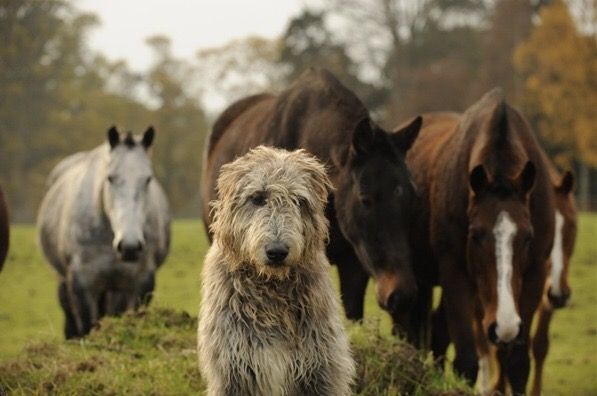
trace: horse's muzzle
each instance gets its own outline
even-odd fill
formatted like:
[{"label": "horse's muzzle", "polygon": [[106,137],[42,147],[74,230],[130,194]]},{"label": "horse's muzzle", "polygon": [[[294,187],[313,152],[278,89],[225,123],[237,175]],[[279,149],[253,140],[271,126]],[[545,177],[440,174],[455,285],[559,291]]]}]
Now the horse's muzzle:
[{"label": "horse's muzzle", "polygon": [[560,295],[555,295],[552,291],[551,286],[548,290],[547,295],[549,302],[553,308],[557,309],[565,307],[571,295],[571,291],[569,289],[561,291]]},{"label": "horse's muzzle", "polygon": [[137,261],[143,249],[143,244],[139,241],[132,243],[125,243],[121,240],[117,245],[117,250],[120,255],[121,259],[124,261],[130,262]]},{"label": "horse's muzzle", "polygon": [[487,335],[490,342],[497,346],[507,346],[513,344],[520,344],[523,340],[523,334],[522,323],[518,325],[518,331],[516,335],[513,339],[507,341],[501,340],[497,334],[497,322],[494,322],[489,326]]}]

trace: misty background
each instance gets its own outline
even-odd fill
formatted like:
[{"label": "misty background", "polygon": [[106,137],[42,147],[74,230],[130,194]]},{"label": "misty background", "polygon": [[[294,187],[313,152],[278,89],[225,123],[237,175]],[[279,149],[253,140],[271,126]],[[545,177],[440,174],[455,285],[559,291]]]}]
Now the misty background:
[{"label": "misty background", "polygon": [[597,0],[426,0],[200,1],[0,0],[0,183],[7,198],[12,221],[33,221],[45,189],[45,179],[52,167],[64,156],[101,145],[111,124],[141,134],[149,124],[157,130],[153,157],[156,174],[167,192],[175,217],[199,216],[199,181],[204,139],[218,113],[236,99],[262,91],[280,92],[308,66],[326,67],[359,96],[381,124],[390,128],[407,118],[426,111],[463,111],[493,86],[503,86],[509,101],[519,108],[535,128],[544,148],[561,169],[573,169],[577,179],[577,193],[582,210],[597,209],[597,18]]}]

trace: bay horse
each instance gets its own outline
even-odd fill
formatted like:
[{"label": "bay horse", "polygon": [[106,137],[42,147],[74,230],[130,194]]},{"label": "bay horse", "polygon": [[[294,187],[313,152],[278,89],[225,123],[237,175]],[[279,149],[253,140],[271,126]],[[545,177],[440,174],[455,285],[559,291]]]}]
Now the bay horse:
[{"label": "bay horse", "polygon": [[524,394],[529,372],[529,335],[532,319],[542,296],[546,274],[546,263],[551,251],[554,232],[554,199],[548,171],[538,143],[529,125],[520,113],[507,104],[500,88],[488,93],[462,114],[446,113],[424,114],[420,135],[408,154],[407,161],[423,201],[423,210],[417,217],[423,225],[419,227],[425,234],[417,238],[412,250],[429,253],[423,256],[436,271],[442,290],[442,302],[432,321],[432,348],[436,356],[443,356],[451,339],[455,345],[454,370],[474,384],[481,364],[482,372],[488,364],[478,359],[487,355],[486,346],[489,342],[497,346],[498,358],[514,394]]},{"label": "bay horse", "polygon": [[532,350],[535,363],[535,367],[531,395],[540,396],[542,391],[543,366],[549,347],[549,326],[555,310],[565,306],[571,294],[571,290],[568,279],[570,260],[574,250],[577,230],[577,210],[573,193],[574,185],[574,177],[568,170],[561,177],[554,166],[550,164],[550,174],[555,195],[556,210],[554,215],[555,221],[555,229],[554,242],[549,261],[549,273],[545,285],[545,292],[537,313],[537,325],[532,342]]},{"label": "bay horse", "polygon": [[39,241],[46,258],[59,275],[59,300],[66,317],[64,330],[66,339],[85,336],[104,314],[116,314],[149,302],[155,285],[155,272],[167,257],[170,241],[170,217],[167,199],[158,181],[154,178],[149,151],[154,138],[154,131],[151,127],[141,136],[120,133],[113,127],[108,130],[107,142],[90,151],[71,155],[58,164],[49,176],[49,187],[41,205],[38,216]]},{"label": "bay horse", "polygon": [[0,272],[2,269],[8,252],[10,236],[9,229],[9,220],[6,202],[4,196],[2,189],[0,187]]},{"label": "bay horse", "polygon": [[[208,203],[216,198],[216,180],[221,167],[259,145],[273,146],[291,151],[302,148],[314,155],[325,164],[334,187],[328,201],[326,216],[330,223],[330,239],[327,249],[329,260],[338,267],[342,300],[348,319],[362,320],[365,289],[370,276],[375,277],[378,303],[391,314],[395,324],[395,330],[404,329],[415,343],[418,335],[410,330],[411,312],[422,311],[416,308],[417,285],[409,248],[409,229],[417,196],[405,163],[405,155],[417,137],[422,121],[417,118],[394,135],[384,130],[371,120],[368,111],[359,99],[326,70],[312,68],[307,70],[287,89],[278,95],[262,94],[247,97],[236,102],[226,109],[215,122],[205,150],[201,186],[203,217],[207,234],[212,220]],[[430,299],[419,304],[430,304]]]}]

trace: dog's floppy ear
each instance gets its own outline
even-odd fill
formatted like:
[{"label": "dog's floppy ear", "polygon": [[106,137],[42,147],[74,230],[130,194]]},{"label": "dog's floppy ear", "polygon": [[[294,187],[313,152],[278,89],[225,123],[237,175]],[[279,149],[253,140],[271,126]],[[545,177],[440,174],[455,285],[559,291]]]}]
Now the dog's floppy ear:
[{"label": "dog's floppy ear", "polygon": [[304,149],[293,151],[293,154],[296,162],[302,165],[301,168],[308,176],[312,191],[317,199],[324,205],[327,203],[329,195],[333,190],[333,186],[331,181],[328,176],[325,166],[315,157],[305,151]]}]

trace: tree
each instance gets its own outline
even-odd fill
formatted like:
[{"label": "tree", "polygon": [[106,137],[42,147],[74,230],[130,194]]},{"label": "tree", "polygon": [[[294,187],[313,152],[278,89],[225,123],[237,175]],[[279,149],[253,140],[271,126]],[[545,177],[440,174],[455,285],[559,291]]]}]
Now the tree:
[{"label": "tree", "polygon": [[194,68],[193,79],[200,96],[203,100],[204,106],[208,106],[217,112],[221,111],[230,103],[245,96],[267,91],[275,91],[281,89],[285,84],[285,73],[277,62],[279,47],[278,41],[255,37],[248,37],[240,40],[235,40],[220,47],[203,50],[197,53],[197,63]]},{"label": "tree", "polygon": [[194,98],[185,90],[193,72],[191,66],[185,62],[174,57],[172,53],[170,40],[163,36],[155,36],[148,39],[147,43],[154,52],[155,61],[146,78],[150,91],[157,106],[152,112],[150,118],[157,130],[157,137],[155,149],[155,167],[158,178],[162,181],[174,212],[182,215],[199,214],[199,201],[198,197],[204,138],[207,132],[207,121],[201,108]]},{"label": "tree", "polygon": [[326,12],[322,11],[316,12],[305,8],[302,13],[291,19],[282,37],[279,61],[286,72],[286,79],[289,83],[295,79],[309,67],[319,67],[328,69],[341,81],[361,98],[371,110],[381,106],[385,98],[383,90],[370,84],[363,82],[359,77],[359,67],[348,54],[343,44],[334,40],[333,35],[326,23]]},{"label": "tree", "polygon": [[522,101],[525,110],[553,150],[557,153],[560,163],[578,162],[580,173],[581,206],[588,207],[589,183],[587,166],[597,167],[597,135],[594,130],[597,120],[597,46],[594,37],[580,35],[565,3],[560,0],[556,0],[550,5],[543,8],[540,14],[540,22],[527,40],[516,50],[514,62],[523,79],[524,89]]},{"label": "tree", "polygon": [[340,30],[337,35],[362,70],[374,70],[370,73],[387,91],[386,121],[391,125],[408,117],[424,111],[439,110],[461,110],[470,102],[471,80],[476,77],[479,61],[479,31],[485,16],[485,2],[466,0],[368,0],[364,1],[350,0],[330,0],[330,11],[339,21]]},{"label": "tree", "polygon": [[40,1],[30,0],[2,0],[0,4],[0,80],[0,144],[3,165],[0,169],[0,181],[7,192],[13,219],[30,218],[32,209],[38,205],[45,178],[41,172],[30,172],[34,169],[49,167],[48,158],[58,153],[63,137],[63,131],[54,128],[55,122],[69,116],[63,111],[74,98],[69,97],[73,84],[82,74],[81,68],[85,62],[84,38],[86,33],[97,21],[93,15],[78,13],[67,1],[57,0]]}]

